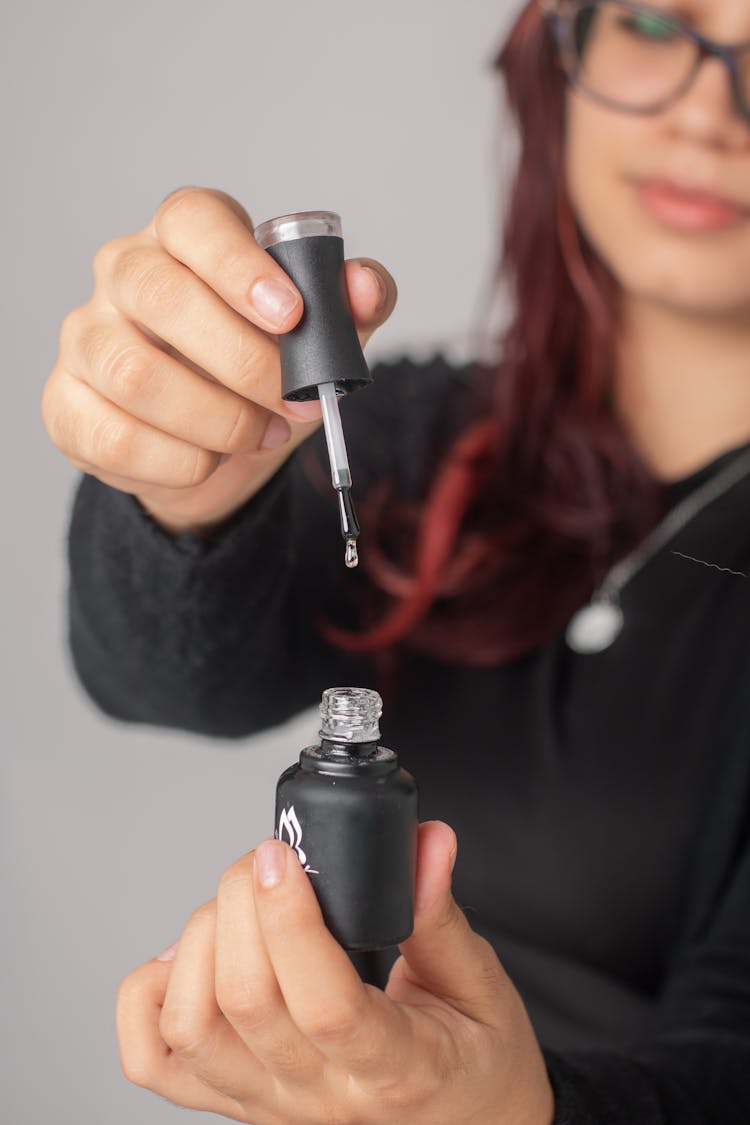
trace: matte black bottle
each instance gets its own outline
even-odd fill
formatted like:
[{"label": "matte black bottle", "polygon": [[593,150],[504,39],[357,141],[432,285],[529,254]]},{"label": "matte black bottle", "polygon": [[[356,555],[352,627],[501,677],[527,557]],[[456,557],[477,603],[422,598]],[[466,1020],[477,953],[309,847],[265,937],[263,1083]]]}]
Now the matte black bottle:
[{"label": "matte black bottle", "polygon": [[382,703],[377,692],[359,688],[333,688],[324,692],[321,707],[321,742],[302,751],[298,763],[284,771],[277,785],[275,836],[293,847],[310,878],[329,929],[345,949],[355,951],[387,948],[407,939],[413,928],[413,906],[418,819],[417,790],[413,777],[400,767],[396,753],[378,744]]}]

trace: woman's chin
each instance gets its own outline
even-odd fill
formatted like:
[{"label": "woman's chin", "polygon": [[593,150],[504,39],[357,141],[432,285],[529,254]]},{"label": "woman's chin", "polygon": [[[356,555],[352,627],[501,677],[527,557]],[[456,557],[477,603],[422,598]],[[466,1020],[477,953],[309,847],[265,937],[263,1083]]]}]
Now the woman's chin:
[{"label": "woman's chin", "polygon": [[688,255],[684,259],[673,253],[667,261],[641,261],[630,269],[614,270],[625,293],[640,301],[654,304],[674,312],[695,317],[725,320],[745,319],[750,330],[750,257],[742,275],[734,282],[725,267],[712,270],[706,263]]}]

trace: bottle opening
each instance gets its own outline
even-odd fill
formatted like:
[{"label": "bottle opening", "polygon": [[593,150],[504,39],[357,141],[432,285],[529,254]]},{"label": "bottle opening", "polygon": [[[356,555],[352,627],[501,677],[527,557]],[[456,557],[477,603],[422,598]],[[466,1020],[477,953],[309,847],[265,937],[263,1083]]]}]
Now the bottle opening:
[{"label": "bottle opening", "polygon": [[351,687],[337,687],[324,691],[320,708],[321,722],[320,737],[327,740],[348,743],[364,743],[377,741],[380,737],[379,720],[382,714],[382,699],[376,691],[370,689]]}]

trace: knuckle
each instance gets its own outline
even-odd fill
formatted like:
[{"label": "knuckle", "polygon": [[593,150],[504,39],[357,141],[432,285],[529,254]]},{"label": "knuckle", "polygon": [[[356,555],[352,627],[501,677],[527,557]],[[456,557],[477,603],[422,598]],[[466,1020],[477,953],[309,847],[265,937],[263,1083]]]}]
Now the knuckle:
[{"label": "knuckle", "polygon": [[151,312],[155,309],[170,312],[180,307],[186,298],[187,284],[182,267],[161,250],[130,244],[124,247],[116,254],[111,269],[112,286],[128,310],[138,314]]},{"label": "knuckle", "polygon": [[317,1010],[301,1017],[300,1023],[305,1034],[312,1039],[324,1043],[341,1043],[349,1041],[353,1038],[364,1021],[364,1012],[361,1006],[356,1004],[350,1004],[344,1006],[336,1007],[332,1006],[325,1010]]},{"label": "knuckle", "polygon": [[121,1068],[126,1078],[135,1085],[155,1089],[160,1060],[144,1043],[141,1037],[129,1030],[133,1012],[140,1012],[143,1008],[145,995],[148,991],[148,984],[146,966],[141,966],[121,980],[117,991],[116,1004],[118,1028],[118,1042]]},{"label": "knuckle", "polygon": [[63,319],[60,330],[59,341],[61,354],[74,350],[85,331],[88,321],[88,317],[84,307],[77,307],[69,312]]},{"label": "knuckle", "polygon": [[126,240],[122,238],[117,238],[104,243],[95,252],[93,260],[93,273],[96,286],[106,284],[113,274],[115,265],[122,253]]},{"label": "knuckle", "polygon": [[113,351],[111,331],[107,331],[100,323],[90,321],[80,327],[77,339],[77,350],[88,370],[92,372],[99,373],[108,368],[108,360]]},{"label": "knuckle", "polygon": [[411,1075],[407,1084],[400,1080],[378,1087],[378,1100],[386,1104],[391,1112],[403,1111],[405,1113],[409,1111],[414,1112],[424,1105],[428,1103],[434,1092],[432,1088],[428,1088],[426,1082],[419,1082]]},{"label": "knuckle", "polygon": [[58,433],[58,413],[56,380],[57,382],[57,370],[55,368],[43,387],[40,406],[42,418],[47,432],[54,445],[59,446]]},{"label": "knuckle", "polygon": [[219,189],[211,189],[213,195],[222,202],[241,219],[242,222],[252,231],[254,226],[253,221],[247,210],[235,197],[224,191]]},{"label": "knuckle", "polygon": [[161,1011],[159,1022],[159,1033],[162,1039],[173,1052],[188,1060],[193,1059],[200,1055],[209,1036],[210,1031],[193,1008],[166,1006]]},{"label": "knuckle", "polygon": [[158,370],[158,365],[142,344],[130,342],[123,343],[110,327],[95,323],[86,323],[79,336],[79,349],[89,371],[98,375],[96,382],[103,382],[106,386],[108,395],[117,403],[126,406],[145,395]]},{"label": "knuckle", "polygon": [[208,207],[219,203],[238,216],[247,227],[252,230],[252,221],[246,209],[232,196],[222,190],[192,185],[186,185],[175,190],[165,197],[156,212],[154,219],[154,228],[161,241],[168,241],[173,232],[183,223],[190,223],[199,218],[205,213]]},{"label": "knuckle", "polygon": [[153,259],[153,252],[143,247],[130,245],[119,247],[116,251],[112,250],[109,268],[109,276],[115,289],[129,288],[143,274],[144,262]]},{"label": "knuckle", "polygon": [[265,1050],[273,1061],[273,1068],[275,1072],[294,1076],[299,1079],[304,1066],[306,1073],[310,1073],[310,1066],[301,1056],[300,1052],[287,1036],[272,1036],[265,1041]]},{"label": "knuckle", "polygon": [[41,401],[41,414],[48,436],[58,450],[69,457],[77,448],[75,420],[67,403],[61,386],[64,376],[59,367],[56,367],[48,379],[43,389]]},{"label": "knuckle", "polygon": [[190,916],[188,925],[204,927],[214,925],[216,917],[216,905],[215,898],[196,907]]},{"label": "knuckle", "polygon": [[158,207],[155,217],[155,228],[158,236],[168,232],[173,223],[182,221],[185,216],[193,217],[204,208],[207,197],[212,194],[210,190],[194,185],[187,185],[176,189],[168,194]]},{"label": "knuckle", "polygon": [[[156,1062],[149,1051],[145,1050],[142,1044],[137,1037],[120,1033],[118,1037],[119,1053],[121,1070],[128,1081],[138,1086],[146,1088],[152,1088],[155,1082]],[[118,1009],[126,1002],[121,997],[121,991],[118,991]],[[125,989],[123,994],[126,999],[129,991]]]},{"label": "knuckle", "polygon": [[157,374],[158,366],[146,353],[142,347],[136,344],[112,347],[106,363],[104,373],[111,388],[114,401],[126,406],[147,396]]},{"label": "knuckle", "polygon": [[238,886],[243,890],[248,889],[248,883],[251,877],[251,868],[249,856],[245,856],[235,861],[228,867],[224,871],[219,880],[219,894],[229,891]]},{"label": "knuckle", "polygon": [[96,419],[91,426],[88,438],[90,454],[89,460],[102,466],[116,471],[126,464],[130,456],[133,443],[133,427],[124,419],[119,416],[114,417],[108,413]]},{"label": "knuckle", "polygon": [[250,980],[238,981],[235,976],[231,981],[216,979],[216,997],[218,1006],[230,1023],[247,1031],[256,1031],[272,1023],[277,1013],[277,1005],[268,997],[263,995],[262,990],[254,988]]},{"label": "knuckle", "polygon": [[137,312],[148,313],[156,309],[168,315],[176,313],[184,306],[187,298],[187,283],[180,273],[180,268],[172,260],[152,259],[145,262],[139,254],[139,271],[133,279],[133,305]]},{"label": "knuckle", "polygon": [[156,1081],[156,1071],[155,1060],[148,1057],[141,1050],[133,1049],[127,1046],[121,1046],[120,1053],[121,1068],[126,1079],[134,1085],[145,1088],[153,1089]]},{"label": "knuckle", "polygon": [[127,1009],[137,1004],[142,991],[140,976],[140,970],[134,970],[125,976],[119,983],[117,991],[116,1003],[118,1009]]}]

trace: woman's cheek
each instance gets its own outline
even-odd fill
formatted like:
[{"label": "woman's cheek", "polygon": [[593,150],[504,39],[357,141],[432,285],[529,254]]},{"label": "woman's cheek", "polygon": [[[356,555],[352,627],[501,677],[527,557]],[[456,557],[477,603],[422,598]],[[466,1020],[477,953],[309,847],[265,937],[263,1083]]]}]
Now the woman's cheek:
[{"label": "woman's cheek", "polygon": [[627,150],[626,138],[619,138],[618,117],[609,111],[605,112],[575,94],[568,94],[565,145],[565,172],[568,194],[579,225],[589,243],[608,266],[618,281],[627,289],[637,284],[642,270],[638,269],[639,251],[635,243],[642,241],[637,227],[639,216],[634,213],[634,193],[623,172]]},{"label": "woman's cheek", "polygon": [[[689,314],[750,313],[750,220],[729,230],[698,234],[671,229],[647,212],[639,197],[636,181],[644,175],[658,175],[667,163],[666,139],[659,130],[659,117],[629,118],[598,106],[573,93],[568,94],[565,148],[565,176],[572,207],[584,236],[628,295],[672,306]],[[748,193],[750,198],[750,160],[748,164]]]}]

